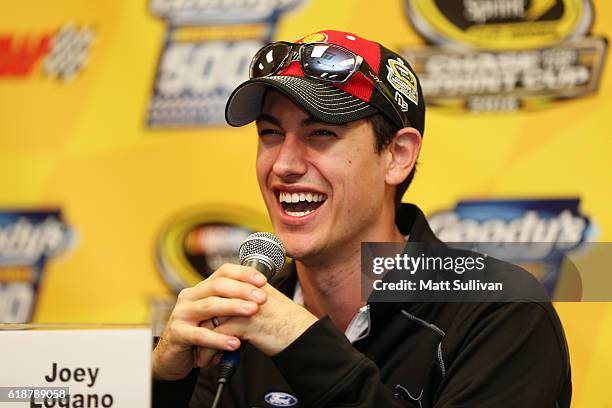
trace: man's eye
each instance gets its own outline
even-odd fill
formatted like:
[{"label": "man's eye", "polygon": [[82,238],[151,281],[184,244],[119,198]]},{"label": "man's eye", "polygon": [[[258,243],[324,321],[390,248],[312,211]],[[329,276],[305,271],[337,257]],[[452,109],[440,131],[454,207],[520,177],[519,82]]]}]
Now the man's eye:
[{"label": "man's eye", "polygon": [[311,131],[311,136],[332,136],[332,137],[336,136],[336,133],[330,130],[324,129],[317,129],[312,132]]},{"label": "man's eye", "polygon": [[259,136],[276,135],[282,135],[282,133],[280,130],[276,129],[268,128],[264,128],[266,129],[261,129],[259,132]]}]

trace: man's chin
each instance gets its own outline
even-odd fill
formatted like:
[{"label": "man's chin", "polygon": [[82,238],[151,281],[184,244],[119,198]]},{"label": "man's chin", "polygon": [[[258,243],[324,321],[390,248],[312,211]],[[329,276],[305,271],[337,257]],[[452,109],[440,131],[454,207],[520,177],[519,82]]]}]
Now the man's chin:
[{"label": "man's chin", "polygon": [[293,259],[300,260],[308,257],[313,251],[313,247],[312,234],[308,234],[296,232],[281,231],[277,231],[278,236],[281,240],[285,248],[287,256]]}]

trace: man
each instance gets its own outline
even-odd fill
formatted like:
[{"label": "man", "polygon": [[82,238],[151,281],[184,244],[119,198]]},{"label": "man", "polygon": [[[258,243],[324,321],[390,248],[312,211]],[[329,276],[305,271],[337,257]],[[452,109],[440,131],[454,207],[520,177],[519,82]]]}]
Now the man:
[{"label": "man", "polygon": [[360,242],[438,242],[418,207],[399,203],[413,176],[424,130],[425,106],[419,82],[411,67],[398,55],[377,44],[350,33],[323,30],[293,43],[274,43],[261,49],[251,64],[251,79],[238,87],[228,101],[226,116],[230,125],[241,126],[256,119],[259,140],[256,171],[259,185],[276,234],[283,242],[293,263],[269,283],[255,269],[226,264],[197,286],[182,291],[153,355],[154,405],[208,407],[213,399],[218,375],[216,352],[242,348],[241,364],[222,397],[221,407],[287,406],[346,407],[540,407],[569,406],[571,388],[567,350],[560,322],[549,303],[366,303],[361,297]]}]

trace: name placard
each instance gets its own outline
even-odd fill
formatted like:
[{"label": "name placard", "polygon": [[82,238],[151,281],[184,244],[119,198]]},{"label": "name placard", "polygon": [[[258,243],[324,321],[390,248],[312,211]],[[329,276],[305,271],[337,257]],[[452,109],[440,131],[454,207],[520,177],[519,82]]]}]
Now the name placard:
[{"label": "name placard", "polygon": [[152,344],[151,329],[142,327],[108,326],[94,326],[0,325],[0,408],[32,407],[37,408],[62,407],[70,408],[111,407],[149,408],[151,404],[151,350]]}]

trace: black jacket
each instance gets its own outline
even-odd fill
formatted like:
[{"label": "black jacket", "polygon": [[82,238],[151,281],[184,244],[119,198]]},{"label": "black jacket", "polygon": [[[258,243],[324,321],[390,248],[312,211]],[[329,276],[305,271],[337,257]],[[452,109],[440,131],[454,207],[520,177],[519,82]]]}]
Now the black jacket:
[{"label": "black jacket", "polygon": [[[297,407],[570,407],[571,385],[568,351],[561,324],[552,304],[540,302],[515,303],[370,303],[370,331],[367,337],[353,344],[334,326],[329,318],[322,318],[279,354],[270,358],[248,344],[242,351],[241,363],[223,396],[221,408],[282,406],[282,398],[273,405],[265,401],[277,392],[289,393],[298,400]],[[194,369],[186,379],[172,382],[154,381],[153,407],[210,407],[219,370],[212,368],[207,370]],[[402,205],[398,212],[397,226],[415,242],[437,241],[421,211],[414,205]],[[274,280],[275,286],[291,298],[296,284],[296,274],[294,268],[289,268]]]}]

